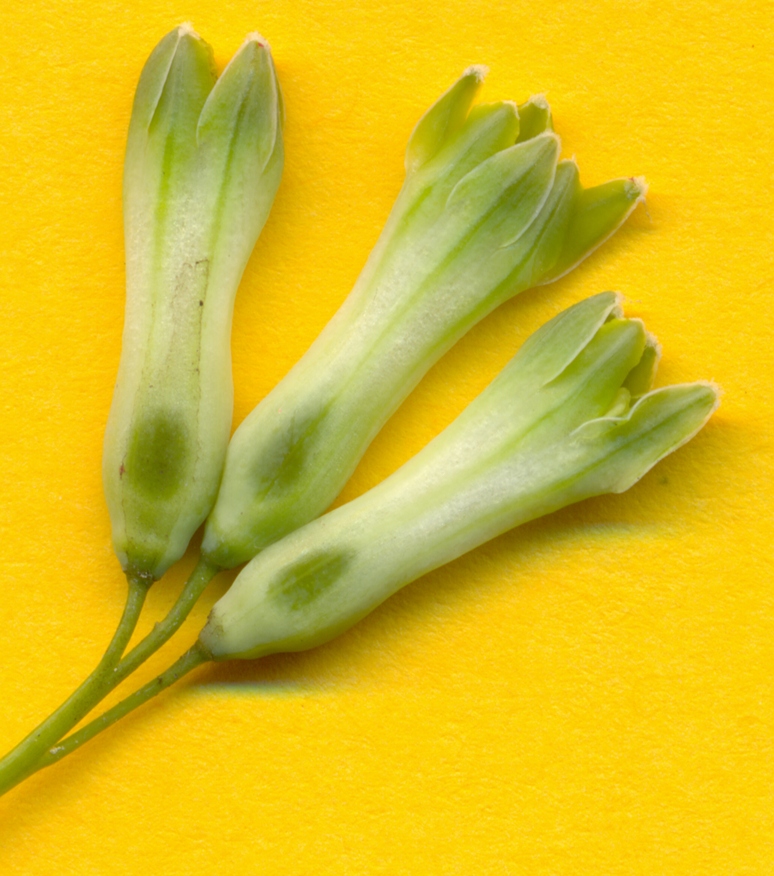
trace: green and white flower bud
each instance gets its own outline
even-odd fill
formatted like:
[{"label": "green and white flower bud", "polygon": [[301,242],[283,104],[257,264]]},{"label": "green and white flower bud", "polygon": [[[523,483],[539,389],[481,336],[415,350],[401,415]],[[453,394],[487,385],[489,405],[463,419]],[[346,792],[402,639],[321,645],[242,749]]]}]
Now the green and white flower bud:
[{"label": "green and white flower bud", "polygon": [[238,428],[230,444],[218,499],[207,523],[202,550],[209,563],[230,568],[255,556],[263,548],[322,513],[337,496],[375,435],[432,364],[475,323],[514,294],[566,272],[619,227],[645,193],[642,184],[625,181],[584,191],[574,162],[559,161],[559,139],[551,130],[550,109],[543,98],[535,97],[520,107],[507,101],[470,108],[484,73],[478,68],[470,68],[420,120],[410,138],[406,155],[407,178],[384,230],[350,296],[303,358]]},{"label": "green and white flower bud", "polygon": [[515,526],[593,495],[626,490],[663,457],[694,436],[717,406],[717,388],[704,382],[649,391],[659,350],[638,320],[622,319],[616,294],[602,293],[563,312],[533,335],[493,383],[436,439],[378,487],[301,528],[267,549],[248,564],[213,610],[199,640],[214,659],[258,657],[273,652],[307,649],[326,641],[349,627],[405,584]]},{"label": "green and white flower bud", "polygon": [[232,419],[230,336],[234,297],[248,259],[271,207],[282,173],[282,100],[269,48],[259,36],[251,34],[217,80],[210,47],[186,24],[166,36],[151,54],[140,77],[130,122],[124,170],[124,206],[127,294],[122,356],[104,444],[103,475],[116,552],[127,574],[154,580],[182,556],[192,535],[212,508],[222,470]]}]

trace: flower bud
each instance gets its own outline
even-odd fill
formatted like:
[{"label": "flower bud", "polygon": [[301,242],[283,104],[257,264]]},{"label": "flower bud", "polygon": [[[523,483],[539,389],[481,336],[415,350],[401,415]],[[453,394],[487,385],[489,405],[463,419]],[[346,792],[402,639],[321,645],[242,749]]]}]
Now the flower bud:
[{"label": "flower bud", "polygon": [[688,440],[702,427],[717,405],[717,388],[704,383],[667,387],[634,398],[633,390],[646,391],[647,375],[653,375],[653,342],[639,321],[622,319],[616,295],[605,292],[564,311],[533,335],[490,386],[440,435],[379,486],[299,529],[267,549],[249,563],[214,608],[199,640],[214,658],[255,657],[279,651],[300,650],[325,642],[356,622],[405,584],[513,527],[591,496],[628,489],[663,457]]},{"label": "flower bud", "polygon": [[124,176],[124,215],[126,252],[127,298],[121,362],[104,444],[103,477],[117,555],[128,575],[154,580],[182,556],[192,535],[211,509],[221,475],[231,424],[233,396],[230,361],[230,333],[234,296],[250,253],[268,215],[282,173],[282,104],[269,48],[256,34],[248,38],[216,82],[210,47],[186,24],[166,36],[149,56],[137,89],[128,136]]}]

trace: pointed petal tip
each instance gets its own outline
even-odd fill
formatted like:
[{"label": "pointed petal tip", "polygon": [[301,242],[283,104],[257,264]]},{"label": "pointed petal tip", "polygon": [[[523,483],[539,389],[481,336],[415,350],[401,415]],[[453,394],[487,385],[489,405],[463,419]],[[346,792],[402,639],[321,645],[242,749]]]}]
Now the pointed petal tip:
[{"label": "pointed petal tip", "polygon": [[720,405],[724,392],[721,386],[714,381],[706,380],[695,381],[695,384],[707,388],[714,396],[715,401],[708,416],[708,419]]},{"label": "pointed petal tip", "polygon": [[596,294],[587,299],[583,299],[575,306],[582,306],[587,302],[593,301],[597,302],[607,310],[605,321],[613,319],[625,319],[625,314],[624,309],[626,298],[620,291],[614,290],[607,290]]},{"label": "pointed petal tip", "polygon": [[613,295],[614,301],[610,315],[614,318],[621,319],[624,315],[624,310],[625,296],[620,291],[614,290],[610,290],[609,294]]},{"label": "pointed petal tip", "polygon": [[722,390],[718,384],[709,380],[700,380],[687,383],[675,384],[654,390],[637,402],[636,408],[650,397],[656,397],[663,393],[678,391],[688,391],[700,389],[705,390],[711,398],[711,403],[703,413],[702,418],[688,434],[668,452],[670,452],[684,445],[700,431],[709,420],[720,405]]},{"label": "pointed petal tip", "polygon": [[514,101],[505,99],[487,103],[482,103],[478,104],[478,108],[485,108],[495,110],[498,112],[506,113],[516,121],[519,117],[519,109],[518,104]]},{"label": "pointed petal tip", "polygon": [[541,93],[529,96],[525,104],[531,104],[541,109],[546,110],[550,109],[549,103],[545,95]]},{"label": "pointed petal tip", "polygon": [[474,77],[478,83],[483,82],[489,71],[488,67],[484,65],[472,65],[464,70],[462,77]]},{"label": "pointed petal tip", "polygon": [[627,194],[630,199],[638,203],[645,201],[649,186],[644,176],[638,176],[636,177],[630,177],[627,182]]},{"label": "pointed petal tip", "polygon": [[177,28],[177,32],[180,37],[187,36],[197,40],[202,40],[202,38],[194,28],[192,22],[188,21],[180,24]]},{"label": "pointed petal tip", "polygon": [[575,306],[581,307],[587,303],[593,301],[603,305],[609,309],[607,319],[613,318],[620,319],[624,317],[624,306],[627,298],[618,290],[606,290],[579,301]]},{"label": "pointed petal tip", "polygon": [[646,346],[653,349],[656,357],[656,363],[660,362],[662,355],[662,346],[655,335],[651,331],[646,331]]},{"label": "pointed petal tip", "polygon": [[674,384],[654,389],[637,402],[638,405],[647,399],[652,397],[656,397],[663,393],[668,393],[676,391],[688,391],[700,389],[705,390],[712,400],[712,403],[707,410],[701,423],[694,432],[691,433],[691,437],[707,422],[719,406],[723,395],[723,390],[715,381],[709,380],[697,380],[689,382]]},{"label": "pointed petal tip", "polygon": [[270,52],[271,48],[269,43],[261,34],[256,31],[254,31],[247,34],[242,44],[242,48],[251,43],[255,43],[258,48],[263,48]]},{"label": "pointed petal tip", "polygon": [[638,335],[642,338],[643,350],[647,343],[648,332],[643,319],[638,317],[626,317],[624,321],[629,325],[631,329],[636,331]]}]

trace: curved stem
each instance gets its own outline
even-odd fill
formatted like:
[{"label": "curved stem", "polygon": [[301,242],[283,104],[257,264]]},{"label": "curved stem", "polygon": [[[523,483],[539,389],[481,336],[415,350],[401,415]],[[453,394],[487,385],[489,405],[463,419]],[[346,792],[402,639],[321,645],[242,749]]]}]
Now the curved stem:
[{"label": "curved stem", "polygon": [[221,569],[201,557],[179,597],[166,617],[154,626],[153,630],[125,656],[121,657],[136,625],[147,592],[148,582],[130,579],[130,591],[125,612],[114,638],[96,669],[68,700],[0,762],[0,796],[36,770],[38,759],[68,732],[109,693],[168,641],[183,623],[208,584]]},{"label": "curved stem", "polygon": [[120,622],[112,639],[98,665],[81,685],[47,718],[0,761],[0,796],[28,775],[38,759],[56,742],[85,716],[102,698],[105,690],[110,688],[113,673],[137,624],[147,593],[150,581],[137,577],[129,577],[127,600]]},{"label": "curved stem", "polygon": [[198,640],[193,646],[165,671],[148,683],[54,747],[35,764],[34,772],[56,763],[126,715],[160,693],[195,668],[212,660],[212,656]]},{"label": "curved stem", "polygon": [[145,661],[164,645],[181,626],[211,580],[222,569],[203,558],[200,558],[178,599],[165,618],[154,626],[153,630],[124,657],[115,669],[111,682],[110,691],[138,668]]}]

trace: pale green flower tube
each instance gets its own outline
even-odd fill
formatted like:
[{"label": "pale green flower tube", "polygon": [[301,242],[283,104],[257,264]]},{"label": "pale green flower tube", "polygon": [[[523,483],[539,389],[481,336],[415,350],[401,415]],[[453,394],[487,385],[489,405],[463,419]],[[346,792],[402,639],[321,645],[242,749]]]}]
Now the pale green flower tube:
[{"label": "pale green flower tube", "polygon": [[306,649],[326,641],[349,627],[405,584],[515,526],[593,495],[626,490],[663,457],[694,436],[717,406],[717,388],[701,382],[649,391],[659,351],[639,320],[622,319],[616,294],[602,293],[563,312],[533,335],[495,381],[432,443],[379,486],[300,529],[265,550],[249,563],[214,608],[197,645],[211,659],[252,658],[275,652]]},{"label": "pale green flower tube", "polygon": [[230,444],[218,498],[207,524],[201,552],[209,564],[227,569],[248,560],[271,543],[322,513],[337,496],[377,432],[435,361],[476,322],[515,293],[565,274],[619,227],[645,193],[642,180],[619,180],[585,191],[580,185],[575,162],[559,160],[559,140],[551,129],[549,106],[538,97],[520,107],[508,101],[470,108],[484,72],[472,67],[421,119],[410,138],[406,156],[406,180],[384,230],[350,296],[300,362],[240,425]]},{"label": "pale green flower tube", "polygon": [[[33,765],[37,770],[55,763],[202,664],[214,660],[245,658],[314,647],[342,632],[408,582],[515,526],[590,496],[626,490],[663,457],[691,438],[709,418],[718,403],[717,387],[705,382],[651,390],[660,348],[638,320],[623,319],[616,294],[603,293],[566,310],[533,335],[493,383],[433,442],[378,487],[299,529],[268,548],[245,567],[225,596],[216,604],[196,643],[165,671],[51,749]],[[0,764],[0,794],[24,777]]]},{"label": "pale green flower tube", "polygon": [[138,85],[129,129],[124,172],[124,204],[127,298],[121,362],[104,444],[103,475],[116,552],[129,576],[155,580],[184,553],[191,536],[211,510],[220,478],[231,426],[233,396],[230,354],[230,335],[234,297],[249,256],[268,215],[283,171],[282,100],[269,48],[257,34],[248,37],[216,82],[211,48],[186,24],[165,36],[148,59]]}]

